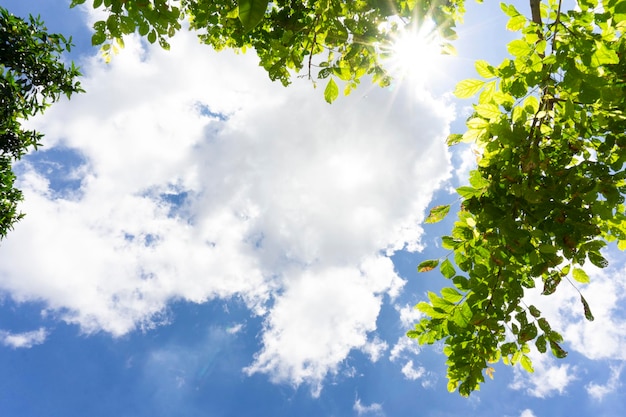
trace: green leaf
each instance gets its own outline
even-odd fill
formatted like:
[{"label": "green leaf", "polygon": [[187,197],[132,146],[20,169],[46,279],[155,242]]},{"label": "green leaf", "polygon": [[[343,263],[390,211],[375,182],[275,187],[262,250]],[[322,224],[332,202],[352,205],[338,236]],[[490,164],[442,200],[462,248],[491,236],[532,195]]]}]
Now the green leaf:
[{"label": "green leaf", "polygon": [[264,16],[268,6],[269,0],[239,0],[238,8],[239,10],[239,19],[247,33],[260,23]]},{"label": "green leaf", "polygon": [[591,312],[589,305],[585,298],[581,294],[580,298],[583,305],[585,317],[588,321],[594,321],[594,317],[592,313]]},{"label": "green leaf", "polygon": [[531,46],[524,40],[520,39],[517,39],[512,41],[507,45],[507,49],[510,54],[516,57],[526,56],[530,54],[532,50]]},{"label": "green leaf", "polygon": [[456,190],[460,196],[461,195],[464,199],[469,199],[473,197],[481,194],[481,190],[468,186],[461,186],[456,189]]},{"label": "green leaf", "polygon": [[461,142],[463,138],[463,135],[461,134],[451,134],[447,137],[446,142],[447,146],[451,146]]},{"label": "green leaf", "polygon": [[530,305],[529,308],[529,310],[532,316],[536,318],[540,317],[541,314],[539,309],[537,309],[534,305]]},{"label": "green leaf", "polygon": [[435,260],[427,260],[420,263],[417,268],[417,271],[421,273],[422,272],[427,272],[432,270],[438,266],[439,264],[439,260],[437,259],[433,259]]},{"label": "green leaf", "polygon": [[474,106],[476,113],[482,117],[492,120],[497,118],[501,115],[501,111],[497,105],[489,103],[479,104]]},{"label": "green leaf", "polygon": [[545,353],[547,350],[547,343],[546,339],[544,335],[540,335],[535,341],[535,345],[540,353]]},{"label": "green leaf", "polygon": [[441,290],[441,291],[443,298],[448,301],[452,303],[457,303],[462,300],[464,296],[459,292],[455,289],[450,287],[446,287]]},{"label": "green leaf", "polygon": [[339,90],[337,85],[333,78],[330,78],[327,84],[324,92],[324,96],[325,100],[329,103],[332,103],[338,96]]},{"label": "green leaf", "polygon": [[480,91],[484,87],[485,81],[474,79],[467,79],[458,83],[454,91],[454,95],[459,98],[463,99],[464,98],[468,98],[474,95]]},{"label": "green leaf", "polygon": [[100,7],[102,5],[103,1],[104,0],[94,0],[93,3],[93,8],[96,9]]},{"label": "green leaf", "polygon": [[590,251],[587,255],[591,263],[596,266],[600,268],[604,268],[608,266],[608,261],[601,255],[597,252]]},{"label": "green leaf", "polygon": [[473,315],[471,309],[467,303],[468,302],[463,302],[454,310],[452,315],[452,319],[455,324],[461,328],[465,328],[469,325]]},{"label": "green leaf", "polygon": [[517,15],[510,18],[506,26],[507,29],[511,31],[517,31],[523,29],[526,24],[527,20],[525,16],[521,15]]},{"label": "green leaf", "polygon": [[584,270],[580,268],[574,268],[572,272],[572,275],[574,279],[578,282],[583,283],[585,284],[590,282],[590,278]]},{"label": "green leaf", "polygon": [[592,56],[592,65],[599,66],[609,64],[619,64],[619,58],[616,52],[607,48],[604,42],[597,41],[595,42],[596,46],[595,51]]},{"label": "green leaf", "polygon": [[557,358],[561,359],[566,357],[568,353],[564,350],[561,347],[558,343],[552,340],[549,341],[549,342],[551,349],[553,355]]},{"label": "green leaf", "polygon": [[492,78],[496,76],[494,69],[487,61],[483,60],[477,60],[475,63],[475,67],[478,74],[482,77],[488,79]]},{"label": "green leaf", "polygon": [[442,262],[440,266],[440,270],[442,274],[445,278],[449,279],[453,278],[456,274],[455,268],[454,267],[451,262],[447,259]]},{"label": "green leaf", "polygon": [[92,35],[91,42],[93,46],[101,45],[101,44],[105,42],[106,38],[106,36],[104,32],[97,31]]},{"label": "green leaf", "polygon": [[448,213],[450,209],[450,205],[439,205],[434,207],[430,210],[429,214],[425,220],[425,223],[431,224],[436,223],[442,220]]},{"label": "green leaf", "polygon": [[529,373],[534,373],[534,368],[533,368],[531,359],[528,357],[529,356],[523,355],[520,360],[520,363],[523,368],[524,369]]}]

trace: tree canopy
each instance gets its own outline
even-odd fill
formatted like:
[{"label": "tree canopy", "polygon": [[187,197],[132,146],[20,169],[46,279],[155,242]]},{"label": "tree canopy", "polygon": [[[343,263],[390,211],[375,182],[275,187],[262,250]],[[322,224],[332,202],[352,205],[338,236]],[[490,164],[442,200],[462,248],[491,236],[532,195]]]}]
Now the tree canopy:
[{"label": "tree canopy", "polygon": [[[339,94],[338,80],[345,82],[344,93],[348,93],[357,86],[363,76],[368,75],[381,86],[388,86],[390,78],[381,61],[388,53],[393,40],[407,27],[419,25],[426,19],[433,20],[443,40],[455,39],[454,25],[463,14],[463,0],[356,0],[352,1],[332,0],[239,0],[214,1],[210,0],[94,0],[93,7],[106,9],[107,18],[94,24],[93,45],[101,45],[106,55],[123,45],[123,35],[137,32],[152,43],[158,42],[165,49],[169,48],[168,38],[172,37],[187,21],[190,29],[197,31],[200,40],[216,49],[231,48],[242,50],[253,47],[260,60],[260,64],[272,79],[288,85],[292,76],[304,68],[311,79],[328,79],[324,92],[327,101],[332,102]],[[73,7],[87,0],[72,0]]]},{"label": "tree canopy", "polygon": [[[465,132],[449,136],[448,144],[473,143],[477,151],[477,168],[469,173],[469,185],[458,188],[458,218],[449,235],[442,237],[442,247],[448,251],[439,258],[422,262],[417,268],[421,273],[438,268],[450,284],[438,294],[428,293],[429,301],[417,304],[424,317],[408,335],[424,345],[443,340],[448,368],[449,389],[466,396],[480,387],[485,375],[493,376],[492,363],[519,364],[532,373],[531,345],[558,358],[566,357],[562,338],[537,308],[524,302],[525,289],[540,286],[548,296],[563,282],[575,285],[590,282],[584,266],[590,264],[603,268],[609,264],[600,251],[611,241],[620,249],[626,248],[625,180],[626,110],[626,42],[622,36],[626,23],[626,0],[579,0],[568,10],[561,0],[529,0],[527,11],[519,11],[513,5],[502,4],[501,9],[508,17],[506,28],[519,36],[507,45],[510,56],[498,64],[478,60],[475,66],[479,78],[459,82],[454,93],[460,98],[478,97]],[[340,93],[335,79],[344,81],[347,94],[367,75],[384,87],[390,79],[381,62],[395,36],[404,29],[431,19],[446,42],[455,38],[454,26],[464,15],[464,0],[277,0],[225,0],[93,0],[93,7],[107,10],[106,19],[95,23],[92,41],[108,54],[123,43],[123,35],[136,32],[167,49],[169,39],[186,23],[197,32],[200,40],[216,48],[254,49],[271,78],[287,85],[292,77],[303,69],[312,79],[328,79],[324,98],[331,103]],[[432,209],[425,223],[441,221],[451,209],[451,205],[440,205]],[[581,291],[581,314],[591,321],[595,317]],[[72,0],[73,7],[87,0]]]},{"label": "tree canopy", "polygon": [[31,148],[37,148],[44,134],[23,128],[22,121],[43,111],[63,94],[69,98],[72,94],[81,91],[77,78],[80,74],[77,68],[72,64],[68,67],[61,62],[61,52],[71,50],[71,40],[66,39],[60,34],[52,34],[48,33],[41,20],[32,16],[27,20],[15,16],[0,6],[0,239],[4,237],[17,221],[23,216],[18,210],[17,206],[22,197],[21,191],[14,187],[15,176],[12,171],[12,162],[20,158]]}]

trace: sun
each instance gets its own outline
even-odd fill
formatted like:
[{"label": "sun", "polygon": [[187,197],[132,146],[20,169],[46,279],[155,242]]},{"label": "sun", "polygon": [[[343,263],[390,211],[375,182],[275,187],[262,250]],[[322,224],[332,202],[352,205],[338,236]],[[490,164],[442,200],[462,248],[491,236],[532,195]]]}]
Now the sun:
[{"label": "sun", "polygon": [[415,84],[423,86],[432,81],[444,70],[445,55],[442,49],[442,40],[436,30],[434,23],[426,21],[418,28],[411,26],[402,30],[394,37],[388,53],[389,69],[394,78],[401,80],[408,80]]}]

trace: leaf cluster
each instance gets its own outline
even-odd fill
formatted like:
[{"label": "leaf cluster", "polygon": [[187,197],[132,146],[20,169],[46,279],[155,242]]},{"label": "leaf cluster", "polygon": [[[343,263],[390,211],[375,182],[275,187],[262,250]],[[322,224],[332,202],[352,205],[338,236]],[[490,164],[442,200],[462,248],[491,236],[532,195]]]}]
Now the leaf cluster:
[{"label": "leaf cluster", "polygon": [[[152,43],[158,42],[165,49],[169,48],[168,39],[181,29],[181,21],[188,19],[190,28],[196,31],[201,41],[217,49],[230,48],[243,51],[253,48],[271,79],[288,86],[293,75],[302,71],[306,65],[306,75],[312,79],[328,79],[323,96],[329,103],[339,96],[338,82],[345,83],[344,94],[348,94],[357,86],[364,75],[370,75],[375,83],[386,87],[390,82],[390,77],[380,61],[385,57],[383,52],[397,34],[407,26],[418,25],[425,19],[433,20],[444,39],[455,38],[454,24],[461,19],[464,0],[391,0],[387,1],[367,0],[275,0],[227,0],[218,2],[211,0],[93,0],[93,7],[106,9],[107,18],[94,24],[93,45],[101,45],[108,59],[110,51],[115,51],[123,42],[123,35],[137,32]],[[88,0],[71,0],[72,7]]]},{"label": "leaf cluster", "polygon": [[23,128],[21,123],[30,117],[42,112],[62,95],[69,97],[74,93],[82,91],[76,78],[81,74],[73,64],[68,67],[61,62],[61,54],[71,48],[71,39],[66,39],[60,34],[52,34],[48,33],[41,20],[32,16],[27,20],[15,16],[0,6],[0,239],[4,236],[23,215],[17,211],[17,205],[22,197],[21,192],[13,186],[15,177],[11,170],[12,161],[20,158],[31,148],[37,148],[42,137],[41,133]]},{"label": "leaf cluster", "polygon": [[[489,363],[501,360],[512,365],[518,363],[532,373],[532,364],[527,355],[532,342],[542,354],[549,349],[556,358],[563,358],[567,354],[561,346],[562,339],[535,306],[525,306],[523,299],[525,289],[542,286],[544,295],[553,294],[562,281],[589,283],[589,277],[583,268],[588,262],[602,269],[608,265],[600,250],[614,240],[620,249],[626,248],[626,218],[624,200],[626,189],[626,89],[626,42],[622,36],[626,23],[626,8],[623,2],[594,0],[579,1],[577,9],[563,11],[561,1],[551,0],[541,4],[542,18],[546,23],[540,25],[524,16],[511,5],[501,5],[508,18],[507,29],[519,32],[520,38],[508,43],[509,57],[496,66],[479,60],[475,67],[480,78],[462,81],[454,92],[460,99],[479,95],[465,133],[450,136],[447,143],[471,142],[479,149],[478,168],[470,173],[470,185],[460,187],[461,209],[450,236],[443,237],[443,245],[454,261],[428,260],[417,268],[422,271],[440,266],[441,273],[452,282],[452,286],[444,289],[441,296],[429,295],[429,302],[416,305],[426,315],[408,335],[423,344],[444,340],[448,367],[449,388],[467,396],[484,381],[484,373],[491,374]],[[440,221],[448,206],[438,206],[432,210],[426,222]],[[589,304],[580,293],[584,317],[594,320]]]}]

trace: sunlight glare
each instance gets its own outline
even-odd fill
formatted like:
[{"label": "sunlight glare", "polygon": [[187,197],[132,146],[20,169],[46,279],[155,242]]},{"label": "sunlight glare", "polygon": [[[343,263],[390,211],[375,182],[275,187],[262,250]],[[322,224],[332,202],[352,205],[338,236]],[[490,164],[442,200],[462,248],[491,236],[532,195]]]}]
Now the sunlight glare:
[{"label": "sunlight glare", "polygon": [[394,40],[390,56],[390,68],[393,76],[399,79],[406,79],[415,84],[424,86],[435,78],[442,69],[443,65],[443,57],[440,37],[439,37],[434,25],[431,21],[430,23],[424,23],[420,28],[406,29]]}]

